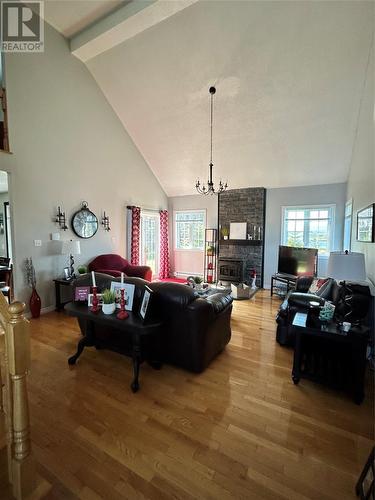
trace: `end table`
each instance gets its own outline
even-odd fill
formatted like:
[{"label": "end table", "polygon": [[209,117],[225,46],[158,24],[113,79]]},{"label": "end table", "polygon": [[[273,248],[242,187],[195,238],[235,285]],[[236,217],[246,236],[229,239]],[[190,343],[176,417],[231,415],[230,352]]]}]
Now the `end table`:
[{"label": "end table", "polygon": [[[56,307],[56,311],[61,312],[64,308],[65,305],[73,300],[73,287],[72,287],[74,280],[61,279],[58,278],[53,280],[55,284],[55,289]],[[61,286],[67,287],[71,287],[71,291],[69,300],[62,301],[61,298]]]}]

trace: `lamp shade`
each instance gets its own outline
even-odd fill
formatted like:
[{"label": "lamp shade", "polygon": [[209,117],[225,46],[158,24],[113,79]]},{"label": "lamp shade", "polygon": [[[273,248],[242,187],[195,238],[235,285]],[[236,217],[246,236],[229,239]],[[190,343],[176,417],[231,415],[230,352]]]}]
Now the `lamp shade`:
[{"label": "lamp shade", "polygon": [[327,269],[327,275],[332,278],[343,281],[366,281],[365,261],[364,254],[355,252],[331,252],[329,257]]},{"label": "lamp shade", "polygon": [[80,247],[80,242],[77,240],[64,240],[62,246],[61,254],[66,255],[72,254],[73,255],[80,255],[81,252]]}]

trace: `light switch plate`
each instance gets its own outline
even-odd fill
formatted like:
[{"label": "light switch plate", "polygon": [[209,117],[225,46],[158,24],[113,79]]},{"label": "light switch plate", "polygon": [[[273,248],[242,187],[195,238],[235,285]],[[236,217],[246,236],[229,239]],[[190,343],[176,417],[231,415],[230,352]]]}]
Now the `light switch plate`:
[{"label": "light switch plate", "polygon": [[59,241],[60,239],[60,233],[58,232],[54,232],[56,233],[51,233],[51,240],[54,241]]},{"label": "light switch plate", "polygon": [[34,246],[37,247],[41,247],[42,245],[42,240],[34,240]]}]

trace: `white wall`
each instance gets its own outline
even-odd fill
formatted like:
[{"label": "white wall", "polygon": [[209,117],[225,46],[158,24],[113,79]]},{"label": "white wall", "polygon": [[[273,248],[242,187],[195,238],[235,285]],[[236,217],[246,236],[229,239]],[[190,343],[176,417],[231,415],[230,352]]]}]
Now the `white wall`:
[{"label": "white wall", "polygon": [[174,223],[174,211],[185,210],[206,210],[206,228],[217,228],[218,220],[218,200],[216,195],[209,195],[205,196],[201,195],[189,195],[185,196],[170,197],[168,202],[170,217],[170,225],[171,263],[171,273],[178,272],[176,273],[199,274],[203,274],[204,266],[204,251],[182,250],[175,250],[174,233],[175,226]]},{"label": "white wall", "polygon": [[[127,203],[158,209],[167,208],[167,197],[85,66],[70,53],[67,41],[46,23],[45,28],[45,54],[6,54],[6,79],[8,100],[11,155],[0,153],[0,169],[10,172],[10,196],[14,226],[15,272],[16,299],[28,301],[31,292],[24,285],[22,268],[25,257],[33,256],[37,274],[37,287],[42,299],[42,307],[52,306],[55,300],[52,279],[59,275],[67,262],[66,258],[57,254],[57,245],[50,241],[50,234],[58,230],[53,220],[58,204],[62,204],[68,214],[69,226],[72,214],[79,208],[82,200],[87,200],[90,208],[100,219],[103,209],[110,216],[112,231],[107,233],[100,227],[97,234],[89,240],[81,240],[82,255],[76,258],[76,263],[86,263],[99,254],[107,252],[126,253],[125,225]],[[62,239],[76,238],[70,229],[60,234]],[[42,239],[42,248],[33,247],[33,239]]]},{"label": "white wall", "polygon": [[[308,186],[285,188],[267,189],[266,194],[266,218],[265,237],[264,282],[265,289],[270,287],[271,277],[277,270],[278,258],[278,248],[281,243],[281,219],[283,206],[325,204],[336,204],[335,217],[334,246],[333,250],[341,250],[342,246],[343,232],[343,223],[346,194],[346,184],[344,183],[326,185]],[[325,276],[327,259],[319,258],[318,271],[318,276]]]},{"label": "white wall", "polygon": [[375,243],[363,243],[356,241],[356,232],[357,226],[356,221],[357,215],[357,211],[375,202],[375,177],[374,154],[374,47],[372,47],[372,51],[369,58],[369,63],[360,111],[358,123],[358,128],[353,150],[353,154],[347,189],[347,199],[353,198],[353,204],[352,244],[351,250],[365,253],[367,275],[375,285]]}]

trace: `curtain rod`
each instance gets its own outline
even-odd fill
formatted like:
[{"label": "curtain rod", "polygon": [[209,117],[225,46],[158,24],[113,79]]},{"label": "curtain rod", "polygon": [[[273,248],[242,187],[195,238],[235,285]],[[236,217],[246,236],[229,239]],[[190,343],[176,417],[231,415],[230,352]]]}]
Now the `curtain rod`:
[{"label": "curtain rod", "polygon": [[[160,213],[158,212],[162,211],[167,209],[155,209],[143,207],[138,207],[142,210],[151,212],[155,212]],[[134,207],[137,207],[134,205],[127,205],[126,209],[130,210]]]}]

